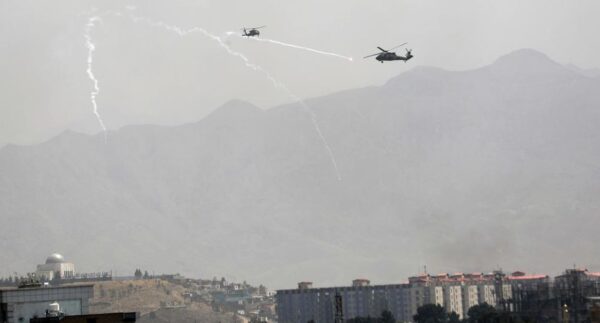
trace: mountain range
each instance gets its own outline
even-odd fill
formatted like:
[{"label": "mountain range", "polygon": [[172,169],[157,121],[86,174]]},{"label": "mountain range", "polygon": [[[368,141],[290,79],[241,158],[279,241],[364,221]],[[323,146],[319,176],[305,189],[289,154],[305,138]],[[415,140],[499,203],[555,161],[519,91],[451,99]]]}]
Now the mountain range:
[{"label": "mountain range", "polygon": [[[170,127],[147,125],[128,126],[104,136],[65,132],[47,142],[30,146],[7,145],[0,150],[0,248],[6,272],[29,272],[51,252],[61,252],[82,271],[112,270],[128,276],[136,267],[155,272],[177,272],[196,277],[220,275],[279,288],[292,288],[297,281],[314,281],[316,285],[342,285],[357,277],[369,277],[376,283],[401,282],[426,267],[432,272],[485,271],[501,268],[553,274],[574,264],[600,268],[597,254],[600,200],[600,74],[557,63],[536,50],[522,49],[503,56],[488,66],[466,71],[451,71],[430,67],[415,67],[380,86],[355,89],[264,110],[242,101],[230,101],[199,122]],[[311,119],[312,112],[323,136],[319,135]]]}]

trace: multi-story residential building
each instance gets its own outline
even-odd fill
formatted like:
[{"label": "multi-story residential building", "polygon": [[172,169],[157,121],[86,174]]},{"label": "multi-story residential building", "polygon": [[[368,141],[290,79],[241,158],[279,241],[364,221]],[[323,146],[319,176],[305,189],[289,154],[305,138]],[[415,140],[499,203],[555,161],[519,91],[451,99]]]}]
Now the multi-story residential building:
[{"label": "multi-story residential building", "polygon": [[495,286],[492,284],[478,284],[478,292],[479,304],[486,303],[491,306],[495,306],[497,305],[496,300],[496,295]]},{"label": "multi-story residential building", "polygon": [[463,286],[461,286],[461,283],[448,284],[450,285],[445,286],[444,291],[444,307],[446,311],[450,313],[454,312],[454,313],[458,314],[461,319],[464,317],[463,307],[464,307],[462,291]]},{"label": "multi-story residential building", "polygon": [[555,316],[556,309],[558,306],[556,302],[553,298],[553,283],[548,275],[528,275],[522,272],[514,272],[508,278],[512,288],[512,301],[513,311],[517,312],[533,321],[545,322],[550,321],[550,317]]},{"label": "multi-story residential building", "polygon": [[[426,304],[437,304],[443,306],[447,312],[455,312],[461,318],[465,318],[470,307],[487,301],[491,306],[496,304],[496,297],[494,275],[470,274],[460,274],[422,275],[410,277],[408,283],[402,284],[380,285],[370,285],[369,281],[365,279],[354,280],[352,286],[332,288],[312,288],[312,282],[300,282],[297,289],[277,291],[276,298],[279,321],[285,323],[307,322],[311,320],[324,323],[333,322],[333,307],[335,294],[339,294],[342,298],[344,319],[349,319],[357,317],[378,317],[384,309],[390,311],[399,322],[411,322],[419,307]],[[504,295],[512,295],[509,283],[505,280],[502,286]]]},{"label": "multi-story residential building", "polygon": [[[278,290],[276,296],[278,317],[280,322],[307,322],[311,320],[324,323],[333,322],[334,312],[334,298],[337,293],[342,297],[344,318],[365,317],[377,317],[385,310],[389,310],[398,318],[410,315],[422,304],[420,288],[410,291],[407,284],[373,286],[363,281],[359,284],[354,283],[351,287],[312,288],[312,284],[304,282],[299,284],[299,288],[291,290]],[[414,297],[414,301],[408,299]]]},{"label": "multi-story residential building", "polygon": [[568,312],[569,321],[574,323],[585,322],[592,315],[600,316],[600,273],[590,272],[584,269],[570,269],[553,280],[547,275],[532,275],[517,271],[507,276],[499,271],[487,274],[477,273],[465,274],[461,273],[433,275],[426,274],[410,277],[407,283],[388,285],[371,285],[367,279],[354,280],[352,286],[332,288],[312,288],[312,283],[300,283],[298,289],[277,291],[276,299],[279,321],[283,323],[304,323],[312,320],[325,323],[333,322],[334,312],[334,298],[337,293],[342,297],[344,319],[349,319],[357,317],[378,317],[384,309],[390,311],[398,322],[411,322],[419,307],[426,304],[440,304],[448,313],[455,312],[461,318],[467,318],[469,309],[484,302],[502,311],[511,311],[525,320],[540,321],[561,321]]},{"label": "multi-story residential building", "polygon": [[567,269],[564,274],[555,277],[554,288],[555,297],[560,304],[568,311],[570,321],[574,323],[585,322],[589,315],[589,310],[588,306],[590,297],[600,296],[600,273],[596,272],[591,272],[586,269]]},{"label": "multi-story residential building", "polygon": [[[463,310],[464,310],[468,311],[472,307],[479,304],[479,300],[478,287],[476,284],[472,284],[468,283],[462,286],[463,288],[462,292],[463,300]],[[464,312],[463,314],[464,316],[468,313]]]}]

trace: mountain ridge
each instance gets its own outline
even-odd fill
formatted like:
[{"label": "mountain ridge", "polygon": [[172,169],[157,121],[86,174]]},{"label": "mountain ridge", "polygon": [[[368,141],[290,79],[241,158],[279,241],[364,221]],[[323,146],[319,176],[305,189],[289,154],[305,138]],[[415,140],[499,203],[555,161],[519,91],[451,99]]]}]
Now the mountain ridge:
[{"label": "mountain ridge", "polygon": [[[337,163],[342,180],[338,181],[328,152],[304,108],[296,102],[265,111],[235,99],[200,121],[175,127],[133,126],[109,133],[107,144],[102,134],[91,136],[69,133],[41,145],[0,149],[0,211],[6,224],[0,230],[3,254],[15,261],[12,270],[25,271],[48,254],[59,250],[85,271],[118,270],[143,267],[156,272],[179,272],[194,276],[229,275],[281,288],[303,279],[342,284],[357,276],[369,276],[375,281],[396,282],[413,273],[416,263],[446,271],[486,270],[497,264],[534,271],[560,270],[568,261],[600,266],[593,256],[595,213],[600,175],[596,168],[600,95],[590,90],[598,86],[599,80],[551,71],[553,82],[540,82],[540,76],[524,73],[518,82],[491,74],[484,68],[463,72],[406,72],[382,86],[350,90],[307,100]],[[567,238],[572,244],[559,244]],[[545,233],[534,238],[532,232]]]},{"label": "mountain ridge", "polygon": [[[497,64],[514,64],[521,66],[535,58],[541,59],[544,65],[551,65],[564,71],[582,76],[596,78],[598,73],[598,69],[583,69],[571,64],[562,65],[553,60],[545,54],[537,50],[530,48],[522,48],[501,56],[491,63],[483,66],[464,70],[448,70],[438,67],[423,65],[416,66],[389,79],[382,87],[397,80],[404,80],[405,77],[414,77],[415,75],[419,77],[432,77],[428,74],[434,73],[438,74],[470,73],[493,68]],[[299,104],[295,102],[284,104],[263,110],[249,102],[238,99],[232,99],[219,106],[205,117],[201,119],[177,125],[134,124],[125,126],[119,129],[108,131],[109,136],[123,129],[148,126],[160,128],[170,128],[189,125],[194,125],[199,123],[206,118],[213,118],[218,115],[223,113],[223,110],[234,110],[225,114],[230,114],[236,118],[240,116],[237,112],[244,114],[255,112],[266,112],[283,108]],[[3,148],[12,146],[19,147],[35,146],[50,141],[54,138],[70,134],[79,135],[85,135],[93,137],[98,136],[103,136],[102,132],[91,135],[68,129],[51,138],[46,141],[34,144],[23,145],[8,143],[0,148],[0,152]],[[365,87],[334,92],[325,96],[335,95],[350,92],[379,88],[378,86],[369,86]],[[304,99],[308,102],[319,99],[318,97]],[[515,69],[519,72],[523,69]]]}]

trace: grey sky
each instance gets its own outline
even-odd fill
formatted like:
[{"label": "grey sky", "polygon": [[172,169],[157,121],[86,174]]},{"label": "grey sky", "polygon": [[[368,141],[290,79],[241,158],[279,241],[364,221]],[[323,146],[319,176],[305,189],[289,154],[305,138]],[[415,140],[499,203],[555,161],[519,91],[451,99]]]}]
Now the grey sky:
[{"label": "grey sky", "polygon": [[[418,65],[438,66],[448,69],[468,69],[488,64],[499,56],[516,49],[526,47],[538,49],[558,61],[588,68],[599,67],[597,56],[600,51],[599,23],[600,1],[562,1],[536,0],[486,1],[464,0],[449,1],[351,0],[329,1],[318,0],[188,1],[55,1],[1,0],[0,5],[0,143],[26,144],[39,142],[67,129],[97,134],[100,128],[92,112],[89,96],[92,85],[85,72],[87,52],[83,35],[88,16],[84,13],[95,7],[100,14],[108,10],[125,12],[128,5],[136,6],[135,15],[187,28],[198,26],[222,37],[226,31],[237,31],[241,26],[266,25],[264,37],[355,57],[353,62],[264,43],[253,42],[235,37],[228,39],[229,45],[269,72],[299,97],[310,97],[350,88],[381,84],[391,77]],[[213,41],[199,34],[182,37],[165,30],[112,15],[102,15],[102,21],[91,33],[96,46],[94,71],[100,83],[99,110],[108,128],[114,130],[128,124],[177,124],[196,121],[229,99],[247,100],[263,108],[290,101],[290,96],[274,87],[262,74],[248,69],[239,59],[229,55]],[[379,64],[361,57],[376,52],[375,46],[390,47],[406,41],[414,51],[415,59],[409,63]]]}]

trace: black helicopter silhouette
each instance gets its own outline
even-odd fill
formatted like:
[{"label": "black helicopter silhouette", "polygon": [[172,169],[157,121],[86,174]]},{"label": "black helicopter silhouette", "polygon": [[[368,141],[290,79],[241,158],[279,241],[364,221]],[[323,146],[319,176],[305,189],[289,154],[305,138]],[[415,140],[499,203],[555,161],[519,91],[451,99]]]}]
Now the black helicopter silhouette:
[{"label": "black helicopter silhouette", "polygon": [[412,49],[406,49],[406,56],[397,55],[395,52],[390,51],[394,49],[405,45],[408,43],[404,43],[402,44],[394,47],[388,50],[386,50],[380,47],[377,47],[381,52],[374,54],[366,56],[363,58],[373,57],[371,56],[376,56],[376,60],[380,61],[382,63],[385,61],[389,61],[400,60],[405,61],[405,62],[409,60],[413,57],[412,52],[411,54]]},{"label": "black helicopter silhouette", "polygon": [[257,38],[260,34],[259,30],[258,29],[266,27],[267,26],[261,26],[259,27],[255,27],[247,29],[244,26],[243,31],[243,35],[241,36],[252,37],[257,36]]}]

